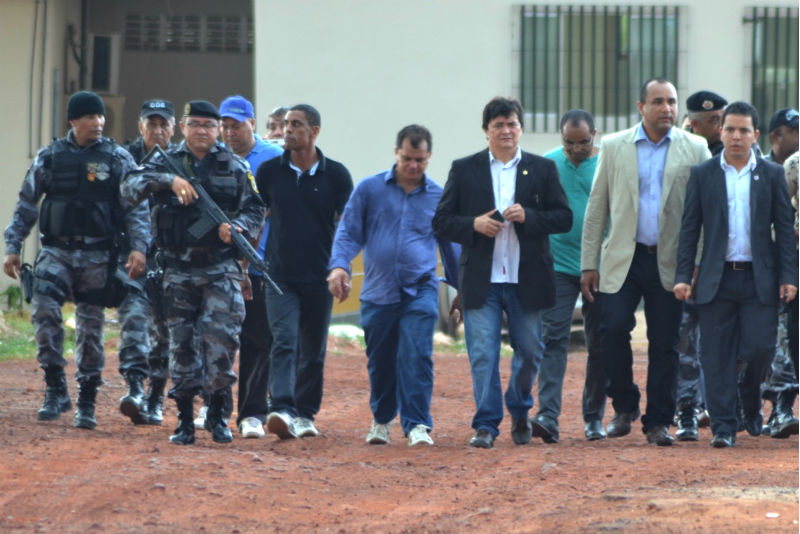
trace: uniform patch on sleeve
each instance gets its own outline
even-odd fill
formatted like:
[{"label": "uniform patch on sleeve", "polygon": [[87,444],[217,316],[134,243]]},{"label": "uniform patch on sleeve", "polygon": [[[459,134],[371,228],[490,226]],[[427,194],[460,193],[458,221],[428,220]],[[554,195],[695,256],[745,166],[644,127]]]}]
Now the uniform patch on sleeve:
[{"label": "uniform patch on sleeve", "polygon": [[255,179],[250,169],[247,173],[248,180],[254,192],[258,194],[259,193]]}]

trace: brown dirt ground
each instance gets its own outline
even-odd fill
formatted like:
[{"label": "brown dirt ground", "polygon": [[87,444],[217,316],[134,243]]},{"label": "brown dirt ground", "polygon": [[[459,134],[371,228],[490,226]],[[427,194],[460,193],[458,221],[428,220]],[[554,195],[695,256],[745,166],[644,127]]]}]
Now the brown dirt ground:
[{"label": "brown dirt ground", "polygon": [[[330,339],[325,395],[318,421],[321,437],[294,441],[236,439],[230,445],[213,444],[207,432],[199,431],[196,445],[182,448],[166,441],[176,422],[174,403],[168,403],[163,427],[134,427],[118,412],[117,402],[125,391],[110,341],[105,381],[98,397],[98,428],[93,431],[73,429],[70,412],[53,422],[37,422],[34,417],[43,396],[42,374],[33,360],[0,363],[0,457],[0,532],[150,532],[248,533],[253,532],[623,532],[749,532],[779,533],[798,532],[798,439],[778,440],[739,434],[735,449],[717,451],[709,446],[710,430],[701,428],[701,441],[662,448],[647,445],[639,427],[628,437],[589,443],[583,439],[579,405],[586,351],[576,345],[570,353],[559,444],[549,446],[536,439],[528,446],[512,445],[507,419],[493,451],[468,448],[473,405],[468,360],[464,354],[435,354],[434,448],[410,449],[396,426],[389,446],[368,446],[363,441],[371,421],[364,353],[356,344]],[[637,342],[635,372],[641,386],[644,382],[646,344]],[[504,384],[508,374],[508,358],[502,364]],[[70,390],[74,399],[76,386],[70,378]]]}]

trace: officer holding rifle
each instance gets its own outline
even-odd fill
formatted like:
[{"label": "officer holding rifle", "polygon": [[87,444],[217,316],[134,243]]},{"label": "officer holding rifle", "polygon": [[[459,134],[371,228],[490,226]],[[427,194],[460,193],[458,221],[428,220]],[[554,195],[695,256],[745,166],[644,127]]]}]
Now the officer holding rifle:
[{"label": "officer holding rifle", "polygon": [[[179,424],[169,441],[185,445],[195,442],[193,418],[194,397],[204,390],[209,394],[209,406],[205,426],[215,442],[224,443],[232,441],[225,410],[236,375],[232,369],[245,309],[240,287],[243,271],[238,261],[241,245],[234,247],[234,238],[243,237],[250,242],[257,237],[265,216],[265,207],[256,190],[254,180],[246,163],[217,141],[220,131],[220,115],[213,103],[197,100],[186,104],[180,124],[184,139],[176,148],[147,158],[142,169],[128,173],[122,184],[122,195],[134,203],[150,197],[156,244],[161,252],[161,263],[164,270],[164,291],[170,339],[170,365],[172,384],[168,396],[177,402]],[[202,188],[227,217],[232,225],[210,216]]]}]

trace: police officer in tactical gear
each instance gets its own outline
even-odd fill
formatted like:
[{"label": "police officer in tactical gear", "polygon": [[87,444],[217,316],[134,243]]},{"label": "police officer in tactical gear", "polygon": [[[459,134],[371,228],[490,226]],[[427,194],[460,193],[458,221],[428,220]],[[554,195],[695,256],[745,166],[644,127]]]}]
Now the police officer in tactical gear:
[{"label": "police officer in tactical gear", "polygon": [[247,164],[218,142],[220,114],[211,102],[197,100],[186,104],[180,126],[185,139],[167,154],[174,166],[202,186],[232,221],[235,229],[226,224],[214,225],[198,237],[196,224],[204,220],[204,214],[194,203],[199,197],[190,181],[159,166],[158,158],[146,163],[145,168],[128,173],[122,184],[122,195],[133,202],[140,202],[149,196],[154,207],[152,215],[155,229],[155,237],[164,270],[164,293],[167,304],[167,318],[170,335],[170,368],[173,385],[167,396],[176,400],[179,424],[169,441],[179,444],[194,443],[193,403],[195,396],[205,390],[210,396],[205,425],[215,442],[225,443],[233,440],[225,411],[236,376],[232,369],[245,309],[240,283],[244,276],[230,237],[232,231],[241,231],[251,242],[258,236],[265,217],[265,207],[256,190],[254,180]]},{"label": "police officer in tactical gear", "polygon": [[[120,354],[127,352],[146,355],[149,386],[147,393],[143,395],[141,382],[132,382],[136,389],[132,389],[121,401],[121,410],[129,415],[135,424],[145,424],[160,425],[163,421],[163,395],[168,373],[168,345],[169,341],[164,304],[162,284],[162,272],[156,262],[156,246],[151,246],[147,255],[147,280],[137,279],[136,287],[130,287],[123,303],[118,310],[120,325]],[[138,163],[157,145],[168,151],[175,145],[171,142],[175,125],[174,106],[169,100],[151,99],[142,103],[138,125],[140,136],[132,142],[124,145]]]},{"label": "police officer in tactical gear", "polygon": [[[106,298],[119,294],[111,289],[121,286],[115,276],[117,257],[115,245],[119,231],[127,233],[130,249],[125,266],[129,279],[140,277],[145,271],[145,256],[150,238],[147,204],[135,206],[121,198],[119,185],[122,177],[136,166],[132,156],[112,140],[101,136],[105,122],[103,101],[95,93],[80,91],[71,96],[66,109],[71,130],[68,134],[40,150],[23,183],[11,222],[5,230],[6,254],[4,262],[4,272],[14,279],[20,273],[20,247],[38,219],[42,246],[34,270],[35,282],[32,303],[32,318],[38,350],[37,358],[45,373],[46,390],[44,403],[38,414],[38,420],[54,420],[71,407],[64,370],[67,363],[62,354],[64,334],[61,308],[66,300],[74,300],[77,325],[76,348],[77,380],[80,386],[73,426],[89,429],[96,427],[95,399],[105,361],[103,342],[104,305],[115,305]],[[43,195],[41,209],[36,208]]]}]

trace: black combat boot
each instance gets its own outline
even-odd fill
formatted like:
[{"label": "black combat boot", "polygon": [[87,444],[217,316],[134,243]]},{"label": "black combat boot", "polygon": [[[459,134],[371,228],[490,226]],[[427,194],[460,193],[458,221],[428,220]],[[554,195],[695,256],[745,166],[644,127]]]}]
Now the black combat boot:
[{"label": "black combat boot", "polygon": [[228,401],[228,390],[223,389],[211,394],[209,401],[209,406],[205,422],[205,429],[211,432],[213,441],[220,443],[229,443],[234,439],[231,431],[228,427],[228,419],[224,415]]},{"label": "black combat boot", "polygon": [[785,390],[778,393],[774,409],[777,413],[770,432],[770,437],[781,439],[787,438],[791,435],[797,435],[800,425],[800,423],[793,413],[793,405],[798,391],[789,390]]},{"label": "black combat boot", "polygon": [[676,439],[679,441],[699,441],[698,430],[695,408],[691,406],[683,406],[679,408],[677,425],[678,429],[676,433]]},{"label": "black combat boot", "polygon": [[143,401],[144,403],[145,417],[147,424],[156,425],[161,425],[163,421],[163,404],[164,392],[166,380],[162,378],[150,378],[149,389]]},{"label": "black combat boot", "polygon": [[46,384],[45,397],[44,403],[37,414],[37,420],[48,421],[58,419],[62,413],[71,409],[72,405],[69,397],[65,373],[62,367],[51,366],[44,369],[45,373],[44,379]]},{"label": "black combat boot", "polygon": [[195,431],[193,409],[194,395],[183,394],[175,399],[178,411],[178,419],[179,423],[174,432],[174,434],[170,436],[169,440],[174,443],[181,445],[187,445],[195,443]]},{"label": "black combat boot", "polygon": [[97,424],[95,417],[95,401],[99,385],[101,381],[100,377],[89,377],[79,383],[79,394],[76,402],[77,406],[73,422],[73,427],[88,429],[94,429]]},{"label": "black combat boot", "polygon": [[127,394],[120,399],[120,409],[121,413],[130,418],[134,424],[147,424],[144,412],[145,406],[143,399],[143,381],[144,377],[139,373],[129,372],[125,377],[128,387]]}]

